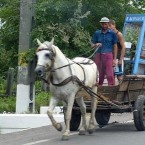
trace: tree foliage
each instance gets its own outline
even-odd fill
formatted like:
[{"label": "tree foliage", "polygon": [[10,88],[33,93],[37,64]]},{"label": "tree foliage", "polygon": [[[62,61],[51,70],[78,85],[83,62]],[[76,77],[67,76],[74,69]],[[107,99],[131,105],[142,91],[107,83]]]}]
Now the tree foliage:
[{"label": "tree foliage", "polygon": [[[42,41],[49,40],[53,37],[55,38],[55,44],[69,57],[79,56],[85,52],[90,48],[90,41],[91,37],[95,30],[100,28],[99,20],[106,15],[109,18],[113,19],[117,22],[117,26],[120,31],[122,31],[125,15],[129,13],[144,13],[144,10],[141,8],[145,8],[145,0],[110,0],[79,0],[81,1],[75,0],[37,0],[35,12],[34,22],[32,32],[32,43],[36,45],[36,38],[38,38]],[[0,65],[1,69],[0,74],[3,75],[9,67],[16,67],[18,63],[17,60],[18,54],[17,56],[18,50],[19,32],[20,10],[20,0],[0,0],[0,16],[1,20],[4,24],[0,30],[0,50],[1,48],[0,55]]]},{"label": "tree foliage", "polygon": [[17,65],[18,50],[19,32],[19,1],[17,0],[13,0],[13,2],[10,0],[0,0],[0,15],[1,21],[3,24],[3,25],[0,29],[0,65],[0,75],[5,75],[7,72],[9,67],[16,67]]},{"label": "tree foliage", "polygon": [[[43,41],[52,39],[52,37],[55,37],[55,44],[59,46],[65,53],[69,55],[69,57],[72,57],[76,55],[76,53],[80,53],[86,50],[90,47],[90,35],[88,31],[83,28],[82,24],[82,20],[87,18],[90,13],[89,11],[83,12],[82,13],[82,8],[83,6],[81,1],[72,5],[70,1],[67,1],[67,3],[64,1],[60,3],[60,1],[55,2],[55,0],[53,1],[44,1],[38,6],[36,12],[37,10],[36,25],[37,25],[34,29],[32,33],[34,38],[39,38]],[[71,7],[68,6],[71,5]],[[52,11],[53,8],[53,13]]]}]

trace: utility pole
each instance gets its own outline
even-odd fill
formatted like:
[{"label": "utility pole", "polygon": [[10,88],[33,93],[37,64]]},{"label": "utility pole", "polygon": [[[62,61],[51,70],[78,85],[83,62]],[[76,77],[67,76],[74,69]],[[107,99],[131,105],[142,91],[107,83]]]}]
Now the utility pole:
[{"label": "utility pole", "polygon": [[32,27],[32,25],[34,14],[34,5],[36,2],[36,0],[21,0],[20,3],[20,19],[19,38],[19,49],[18,72],[17,85],[16,104],[16,113],[20,113],[33,112],[35,111],[35,93],[34,78],[34,74],[33,72],[34,68],[34,64],[35,63],[31,62],[28,64],[22,61],[22,57],[25,52],[30,48],[31,48],[31,39],[30,35]]}]

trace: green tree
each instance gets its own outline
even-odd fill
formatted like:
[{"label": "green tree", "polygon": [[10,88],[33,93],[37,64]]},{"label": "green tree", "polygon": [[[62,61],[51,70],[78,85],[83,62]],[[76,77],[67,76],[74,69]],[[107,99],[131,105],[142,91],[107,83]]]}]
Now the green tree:
[{"label": "green tree", "polygon": [[16,67],[17,65],[17,59],[18,49],[19,31],[19,1],[17,0],[13,0],[13,2],[10,0],[4,1],[6,0],[0,0],[0,16],[2,23],[4,23],[2,27],[0,29],[0,50],[1,48],[0,55],[0,68],[1,66],[0,75],[4,74],[2,75],[6,74],[7,71],[9,67]]},{"label": "green tree", "polygon": [[[89,31],[86,31],[82,25],[82,21],[83,19],[87,19],[87,16],[91,13],[88,11],[83,13],[82,10],[83,5],[81,1],[77,2],[78,3],[70,4],[73,2],[68,1],[64,1],[60,2],[60,1],[55,2],[55,0],[51,0],[53,1],[43,1],[43,3],[39,4],[36,11],[37,12],[36,17],[36,26],[34,30],[33,31],[33,37],[35,38],[39,38],[43,41],[45,40],[49,40],[53,37],[55,37],[55,44],[59,46],[68,56],[73,57],[78,53],[88,49],[89,46],[90,48],[90,36],[88,32]],[[42,18],[42,14],[43,12],[43,16]]]},{"label": "green tree", "polygon": [[[32,37],[33,43],[36,47],[36,43],[35,39],[38,38],[42,41],[49,40],[53,37],[55,37],[55,44],[59,46],[67,55],[67,56],[72,57],[77,56],[89,49],[90,45],[90,41],[91,37],[95,30],[100,28],[99,20],[105,16],[116,20],[118,29],[122,31],[125,15],[129,13],[144,13],[144,9],[141,9],[145,7],[145,0],[132,0],[132,4],[129,0],[80,0],[82,1],[75,0],[37,0],[36,7],[35,23],[33,24]],[[0,75],[4,75],[8,68],[9,67],[16,67],[18,63],[17,60],[18,47],[19,35],[20,7],[20,0],[0,0],[0,18],[4,24],[0,31],[0,62],[6,62],[4,66],[2,63],[0,63],[1,70]],[[3,55],[4,52],[7,56],[5,58]]]}]

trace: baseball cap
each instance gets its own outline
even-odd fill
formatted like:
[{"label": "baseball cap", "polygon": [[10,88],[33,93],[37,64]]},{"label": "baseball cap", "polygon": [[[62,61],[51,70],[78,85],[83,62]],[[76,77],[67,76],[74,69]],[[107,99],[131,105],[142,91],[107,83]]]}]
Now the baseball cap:
[{"label": "baseball cap", "polygon": [[100,22],[103,23],[104,22],[108,22],[109,24],[109,19],[106,17],[102,17],[104,18],[101,18]]}]

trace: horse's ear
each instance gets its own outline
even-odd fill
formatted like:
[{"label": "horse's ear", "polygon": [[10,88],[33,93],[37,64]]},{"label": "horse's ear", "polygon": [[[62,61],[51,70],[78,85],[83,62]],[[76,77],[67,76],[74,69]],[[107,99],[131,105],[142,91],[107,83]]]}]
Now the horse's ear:
[{"label": "horse's ear", "polygon": [[51,46],[54,44],[54,37],[53,37],[50,43],[53,53],[53,55],[57,55],[56,54],[54,47]]},{"label": "horse's ear", "polygon": [[37,41],[37,42],[39,46],[42,45],[42,44],[38,38]]},{"label": "horse's ear", "polygon": [[53,45],[54,43],[54,37],[53,37],[50,43]]}]

